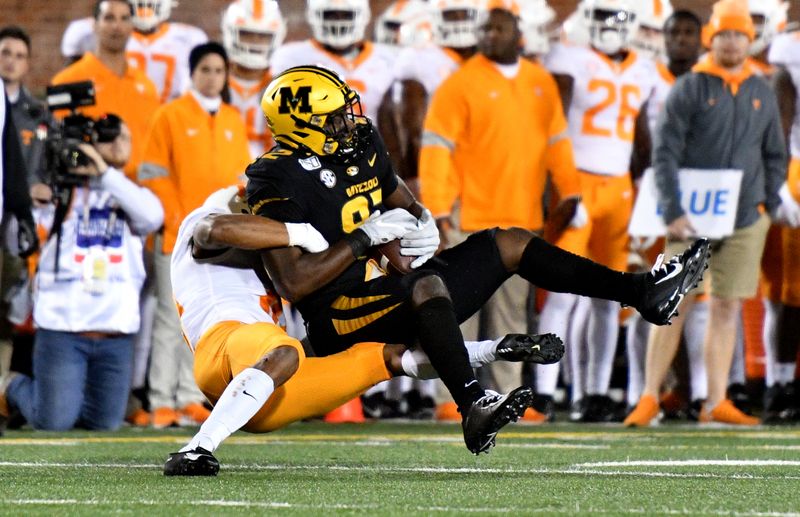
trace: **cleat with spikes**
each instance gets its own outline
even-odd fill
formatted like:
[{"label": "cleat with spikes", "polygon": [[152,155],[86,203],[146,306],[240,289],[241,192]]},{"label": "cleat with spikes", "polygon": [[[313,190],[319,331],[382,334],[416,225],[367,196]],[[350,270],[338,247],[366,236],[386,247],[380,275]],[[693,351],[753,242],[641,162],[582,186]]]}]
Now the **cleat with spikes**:
[{"label": "cleat with spikes", "polygon": [[565,350],[562,340],[556,334],[548,333],[546,334],[507,334],[496,347],[496,357],[504,361],[543,364],[552,364],[557,362],[563,357]]},{"label": "cleat with spikes", "polygon": [[710,255],[710,243],[708,239],[699,239],[682,253],[664,263],[663,254],[659,256],[651,271],[643,275],[644,286],[640,299],[635,306],[645,320],[657,325],[668,325],[677,313],[678,306],[688,292],[697,286],[702,279],[703,273],[707,268]]},{"label": "cleat with spikes", "polygon": [[489,451],[495,444],[496,434],[506,425],[521,418],[527,408],[531,406],[534,397],[532,389],[525,387],[519,387],[505,395],[487,389],[486,395],[473,403],[463,416],[462,425],[465,442],[469,450],[476,455]]}]

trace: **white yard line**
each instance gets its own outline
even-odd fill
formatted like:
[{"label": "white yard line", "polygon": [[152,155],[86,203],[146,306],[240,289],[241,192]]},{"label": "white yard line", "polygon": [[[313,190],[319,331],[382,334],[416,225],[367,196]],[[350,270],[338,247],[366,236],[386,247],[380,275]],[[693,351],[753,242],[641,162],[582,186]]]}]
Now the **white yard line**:
[{"label": "white yard line", "polygon": [[[325,504],[293,503],[278,501],[195,500],[191,501],[127,500],[87,500],[65,499],[0,499],[0,506],[6,507],[23,506],[109,506],[127,508],[134,506],[157,506],[166,508],[174,506],[225,507],[275,509],[302,509],[323,511],[328,510],[348,510],[365,511],[385,509],[389,507],[376,504]],[[660,508],[655,509],[635,508],[616,508],[612,510],[591,508],[577,505],[569,508],[493,507],[418,506],[403,506],[403,510],[412,512],[433,513],[443,512],[460,514],[469,513],[559,514],[572,515],[577,513],[586,514],[630,514],[637,515],[654,513],[672,515],[698,514],[697,510]],[[800,517],[800,513],[762,512],[734,512],[719,510],[698,512],[702,515],[749,517]],[[396,505],[391,505],[392,510],[398,509]]]},{"label": "white yard line", "polygon": [[[623,466],[640,466],[633,462],[600,462],[594,463],[577,464],[565,469],[536,468],[526,469],[515,469],[484,467],[398,467],[327,465],[284,465],[274,464],[252,465],[223,465],[223,474],[238,471],[323,471],[387,473],[456,474],[560,475],[622,477],[684,478],[695,479],[733,479],[766,480],[776,479],[789,480],[800,480],[800,476],[791,476],[781,475],[769,476],[746,473],[721,474],[717,473],[684,473],[622,470],[599,470],[598,467]],[[162,464],[98,463],[26,462],[0,461],[0,467],[43,468],[95,468],[118,469],[162,469]]]},{"label": "white yard line", "polygon": [[575,464],[573,467],[580,468],[613,467],[683,467],[706,466],[720,466],[731,467],[754,466],[758,467],[777,466],[800,466],[800,461],[790,460],[746,460],[724,459],[719,460],[697,459],[688,459],[684,460],[643,460],[621,461],[595,462]]}]

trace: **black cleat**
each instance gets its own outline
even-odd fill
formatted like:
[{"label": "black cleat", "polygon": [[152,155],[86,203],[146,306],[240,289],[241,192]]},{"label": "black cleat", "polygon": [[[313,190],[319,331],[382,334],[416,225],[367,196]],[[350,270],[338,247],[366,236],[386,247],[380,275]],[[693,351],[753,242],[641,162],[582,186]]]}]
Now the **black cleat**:
[{"label": "black cleat", "polygon": [[556,334],[548,333],[546,334],[507,334],[496,347],[496,354],[497,358],[505,361],[544,364],[552,364],[557,362],[563,357],[565,350],[562,340]]},{"label": "black cleat", "polygon": [[179,452],[171,453],[164,466],[164,476],[216,476],[220,467],[218,460],[208,450],[198,447],[191,451]]},{"label": "black cleat", "polygon": [[669,324],[672,317],[676,315],[677,309],[685,294],[698,285],[706,268],[710,253],[710,242],[706,239],[700,239],[695,242],[681,254],[674,257],[667,262],[663,263],[663,255],[658,259],[650,272],[644,274],[644,287],[641,299],[635,307],[646,321],[658,325],[664,325]]},{"label": "black cleat", "polygon": [[498,431],[509,423],[519,420],[523,415],[526,409],[531,406],[534,397],[532,389],[525,387],[519,387],[505,395],[487,390],[486,395],[473,403],[462,419],[462,424],[464,439],[468,449],[475,455],[489,451],[495,444],[495,438]]}]

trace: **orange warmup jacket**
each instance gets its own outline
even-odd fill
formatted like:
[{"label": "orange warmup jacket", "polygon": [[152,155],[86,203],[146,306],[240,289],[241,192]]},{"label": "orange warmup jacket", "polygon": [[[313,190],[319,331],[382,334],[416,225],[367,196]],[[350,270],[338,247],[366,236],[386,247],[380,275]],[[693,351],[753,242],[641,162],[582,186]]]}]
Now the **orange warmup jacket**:
[{"label": "orange warmup jacket", "polygon": [[239,182],[250,160],[246,130],[239,113],[232,107],[223,103],[217,113],[212,115],[205,111],[190,92],[164,105],[155,113],[148,132],[143,162],[138,171],[138,181],[144,186],[152,190],[161,201],[165,211],[163,253],[172,253],[180,223],[191,211],[200,206],[211,193]]},{"label": "orange warmup jacket", "polygon": [[580,194],[580,186],[557,85],[551,75],[538,64],[522,59],[517,76],[511,80],[504,77],[493,62],[478,53],[442,83],[433,96],[425,121],[419,170],[422,201],[436,217],[449,215],[457,198],[461,203],[461,230],[474,231],[496,226],[504,227],[515,226],[533,230],[541,229],[543,225],[542,198],[548,170],[561,199]]},{"label": "orange warmup jacket", "polygon": [[[79,110],[81,114],[94,118],[111,113],[116,114],[128,125],[132,136],[132,149],[131,158],[123,170],[130,179],[134,179],[144,151],[146,133],[150,119],[160,104],[155,86],[142,70],[129,66],[123,76],[119,76],[109,69],[92,52],[87,52],[82,58],[55,75],[52,81],[53,85],[91,80],[95,84],[96,104]],[[67,111],[59,111],[56,116],[65,116]]]}]

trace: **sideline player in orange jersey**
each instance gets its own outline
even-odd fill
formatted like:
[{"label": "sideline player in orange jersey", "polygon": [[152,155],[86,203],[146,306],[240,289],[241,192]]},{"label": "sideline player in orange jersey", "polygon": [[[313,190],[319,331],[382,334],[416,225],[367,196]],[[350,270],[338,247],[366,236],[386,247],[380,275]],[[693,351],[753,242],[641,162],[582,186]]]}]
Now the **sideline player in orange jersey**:
[{"label": "sideline player in orange jersey", "polygon": [[240,112],[246,126],[251,158],[256,158],[272,147],[273,143],[260,109],[260,101],[265,87],[271,80],[269,69],[273,53],[283,42],[286,32],[286,25],[277,3],[273,0],[237,0],[228,5],[223,14],[221,24],[224,46],[231,62],[229,81],[231,99],[229,103]]},{"label": "sideline player in orange jersey", "polygon": [[[131,65],[143,70],[156,86],[160,102],[165,102],[176,98],[189,87],[189,73],[186,64],[189,51],[195,46],[208,40],[206,34],[200,29],[190,25],[168,21],[174,0],[127,0],[134,8],[133,24],[135,29],[126,47],[128,59]],[[87,52],[94,51],[97,42],[93,30],[94,20],[90,18],[83,18],[70,23],[64,33],[61,44],[61,51],[68,63],[74,62]]]},{"label": "sideline player in orange jersey", "polygon": [[[557,245],[615,269],[627,268],[628,244],[627,228],[633,204],[633,187],[630,168],[633,145],[649,147],[649,133],[642,108],[651,93],[657,73],[654,63],[629,48],[638,27],[635,5],[629,0],[584,0],[578,7],[582,22],[590,34],[590,47],[556,44],[545,60],[545,65],[555,76],[561,90],[563,104],[568,113],[569,131],[580,176],[583,202],[588,213],[588,224],[580,228],[568,228],[557,241]],[[573,383],[585,381],[585,396],[577,389],[573,389],[573,402],[585,398],[581,421],[609,421],[617,418],[608,395],[613,357],[617,342],[619,307],[605,300],[592,300],[587,332],[592,341],[584,351],[589,362],[584,375],[573,371]],[[562,294],[549,295],[540,318],[540,329],[565,333],[578,299],[574,295]],[[536,368],[541,374],[540,390],[548,384],[546,394],[554,390],[557,373],[556,368]],[[578,361],[584,350],[580,343],[572,343],[575,347],[572,359]]]},{"label": "sideline player in orange jersey", "polygon": [[[253,432],[269,432],[301,419],[322,415],[358,395],[370,386],[394,376],[409,376],[429,380],[436,375],[424,353],[401,345],[385,345],[378,343],[359,343],[339,353],[322,358],[307,358],[301,343],[286,334],[277,324],[280,305],[260,261],[257,250],[273,247],[297,246],[310,253],[323,252],[329,244],[310,224],[282,223],[265,218],[238,213],[248,211],[234,186],[216,192],[182,222],[171,264],[173,292],[181,317],[183,334],[194,355],[194,372],[199,386],[215,407],[192,440],[178,452],[171,454],[164,468],[165,475],[215,475],[220,467],[213,453],[225,438],[240,428]],[[497,340],[467,345],[470,362],[476,366],[498,359],[498,351],[531,341],[529,336],[510,335]],[[540,350],[540,359],[557,360],[564,351],[559,340],[553,340],[549,350]],[[372,220],[361,227],[389,237],[395,229]],[[407,220],[413,223],[413,216],[406,214]]]},{"label": "sideline player in orange jersey", "polygon": [[52,81],[54,85],[82,81],[92,81],[95,85],[96,105],[79,109],[80,113],[96,118],[107,113],[113,113],[119,116],[131,130],[133,150],[129,161],[123,170],[129,178],[135,178],[144,151],[147,126],[159,103],[155,86],[144,72],[130,65],[126,60],[125,49],[133,30],[133,7],[125,0],[98,0],[95,5],[93,30],[97,40],[97,49],[93,52],[88,52],[80,59],[57,74]]}]

